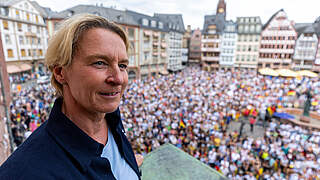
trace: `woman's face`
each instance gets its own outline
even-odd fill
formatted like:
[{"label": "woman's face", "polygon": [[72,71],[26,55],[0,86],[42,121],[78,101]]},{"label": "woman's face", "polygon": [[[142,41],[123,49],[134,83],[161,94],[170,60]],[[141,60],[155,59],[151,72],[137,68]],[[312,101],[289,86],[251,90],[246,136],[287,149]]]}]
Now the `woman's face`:
[{"label": "woman's face", "polygon": [[[73,102],[75,107],[67,107],[70,108],[76,108],[80,111],[86,110],[90,113],[109,113],[115,111],[120,104],[120,100],[128,83],[127,67],[128,65],[128,58],[125,44],[118,34],[102,28],[95,28],[89,30],[82,35],[79,41],[79,46],[72,61],[72,64],[68,67],[63,69],[65,80],[63,91],[64,96],[64,100],[68,99]],[[67,95],[71,98],[66,98]]]}]

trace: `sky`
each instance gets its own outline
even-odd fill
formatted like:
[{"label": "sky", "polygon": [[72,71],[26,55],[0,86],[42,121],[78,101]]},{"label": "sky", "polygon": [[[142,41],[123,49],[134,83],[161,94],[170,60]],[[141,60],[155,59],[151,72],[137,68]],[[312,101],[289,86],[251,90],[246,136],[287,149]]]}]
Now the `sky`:
[{"label": "sky", "polygon": [[[198,28],[202,29],[205,15],[211,15],[216,13],[217,4],[219,0],[160,0],[156,1],[150,0],[36,0],[41,6],[48,7],[55,11],[61,11],[79,4],[102,5],[105,7],[112,7],[116,9],[123,10],[127,9],[152,16],[155,13],[182,14],[185,26],[190,25],[192,29]],[[227,7],[227,20],[231,20],[236,21],[236,17],[247,16],[260,16],[262,23],[266,23],[271,16],[279,10],[282,9],[286,12],[289,19],[297,23],[313,23],[320,14],[320,0],[225,0]]]}]

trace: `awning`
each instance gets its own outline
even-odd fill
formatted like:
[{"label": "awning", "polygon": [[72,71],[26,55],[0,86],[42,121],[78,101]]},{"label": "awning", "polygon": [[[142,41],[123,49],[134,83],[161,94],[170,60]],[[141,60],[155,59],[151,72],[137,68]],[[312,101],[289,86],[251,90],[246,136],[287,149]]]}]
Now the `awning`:
[{"label": "awning", "polygon": [[16,65],[7,65],[7,71],[9,74],[14,73],[20,72],[20,68]]},{"label": "awning", "polygon": [[27,71],[32,69],[31,65],[27,64],[23,63],[25,64],[21,64],[20,67],[21,71]]},{"label": "awning", "polygon": [[24,63],[19,65],[15,64],[7,64],[7,72],[10,74],[22,72],[31,70],[32,66],[28,64]]},{"label": "awning", "polygon": [[297,73],[291,70],[287,69],[277,69],[279,70],[275,70],[279,73],[280,76],[287,77],[296,77],[299,75]]},{"label": "awning", "polygon": [[268,68],[262,68],[264,69],[259,69],[259,73],[263,75],[275,76],[279,76],[279,73],[272,69]]},{"label": "awning", "polygon": [[312,77],[312,78],[315,77],[319,76],[315,73],[311,71],[307,70],[303,70],[296,72],[299,73],[297,74],[301,76]]}]

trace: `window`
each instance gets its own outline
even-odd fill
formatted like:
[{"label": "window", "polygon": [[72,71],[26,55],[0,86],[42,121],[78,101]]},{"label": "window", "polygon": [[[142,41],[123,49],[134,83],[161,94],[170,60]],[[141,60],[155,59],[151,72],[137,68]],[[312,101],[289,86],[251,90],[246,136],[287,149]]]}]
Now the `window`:
[{"label": "window", "polygon": [[1,15],[8,16],[9,12],[8,8],[3,7],[0,9],[1,11]]},{"label": "window", "polygon": [[24,57],[26,56],[26,52],[25,49],[21,49],[21,56]]},{"label": "window", "polygon": [[38,43],[40,46],[41,42],[41,38],[38,38]]},{"label": "window", "polygon": [[28,22],[30,20],[30,16],[28,12],[26,15]]},{"label": "window", "polygon": [[163,29],[163,23],[161,22],[160,21],[158,25],[160,29]]},{"label": "window", "polygon": [[10,29],[8,27],[8,21],[7,20],[3,20],[3,25],[4,29],[8,29],[6,30]]},{"label": "window", "polygon": [[42,49],[38,49],[38,56],[43,56],[43,54]]},{"label": "window", "polygon": [[16,10],[16,18],[19,19],[20,19],[20,15],[19,10]]},{"label": "window", "polygon": [[36,23],[39,23],[39,20],[37,15],[35,16],[36,18]]},{"label": "window", "polygon": [[129,38],[134,39],[134,29],[132,28],[128,28],[128,32]]},{"label": "window", "polygon": [[147,26],[149,25],[149,23],[148,19],[142,19],[142,25]]},{"label": "window", "polygon": [[18,31],[22,31],[22,24],[21,23],[17,23]]},{"label": "window", "polygon": [[14,57],[13,54],[13,50],[11,49],[8,49],[7,51],[9,59],[10,58]]},{"label": "window", "polygon": [[40,27],[37,27],[37,33],[40,33]]},{"label": "window", "polygon": [[32,56],[31,51],[32,50],[28,49],[28,56]]},{"label": "window", "polygon": [[151,21],[151,27],[156,27],[157,26],[157,22],[155,21]]},{"label": "window", "polygon": [[31,25],[28,25],[28,32],[32,32],[32,30]]},{"label": "window", "polygon": [[11,42],[10,35],[6,34],[5,36],[5,40],[6,44],[11,44]]},{"label": "window", "polygon": [[19,38],[19,42],[22,46],[24,44],[24,40],[23,36],[20,35]]}]

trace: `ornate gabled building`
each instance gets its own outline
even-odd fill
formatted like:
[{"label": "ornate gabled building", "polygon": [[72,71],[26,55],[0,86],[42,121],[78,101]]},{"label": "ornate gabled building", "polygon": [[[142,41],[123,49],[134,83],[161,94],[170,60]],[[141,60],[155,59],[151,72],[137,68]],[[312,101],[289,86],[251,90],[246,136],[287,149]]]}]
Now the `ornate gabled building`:
[{"label": "ornate gabled building", "polygon": [[181,14],[154,14],[154,17],[158,18],[163,22],[165,22],[165,26],[167,27],[169,34],[169,47],[168,51],[169,53],[168,66],[168,70],[173,71],[178,71],[183,69],[182,63],[183,53],[182,54],[183,50],[182,43],[183,45],[183,36],[186,30],[185,29],[183,19]]},{"label": "ornate gabled building", "polygon": [[202,53],[201,58],[201,63],[204,69],[210,70],[213,69],[219,69],[220,46],[221,44],[221,37],[225,27],[226,17],[226,6],[224,0],[220,0],[217,7],[217,11],[215,15],[206,15],[204,21],[204,25],[202,33],[201,45],[202,45],[201,49]]},{"label": "ornate gabled building", "polygon": [[224,31],[222,35],[221,42],[221,51],[219,59],[219,64],[220,68],[229,69],[234,69],[235,61],[235,52],[237,40],[237,24],[232,21],[227,21],[225,25],[225,27]]},{"label": "ornate gabled building", "polygon": [[314,23],[313,26],[316,32],[318,39],[317,51],[315,59],[312,70],[315,71],[320,72],[320,16],[319,16]]},{"label": "ornate gabled building", "polygon": [[295,70],[312,70],[313,65],[315,62],[316,55],[318,47],[318,42],[319,40],[313,23],[299,23],[295,24],[295,28],[298,34],[298,36],[295,47],[291,68]]},{"label": "ornate gabled building", "polygon": [[190,46],[190,42],[192,33],[191,26],[192,25],[188,25],[186,30],[183,36],[182,51],[182,65],[185,66],[188,64],[189,64],[189,56],[190,50],[189,52]]},{"label": "ornate gabled building", "polygon": [[282,9],[273,15],[263,27],[261,34],[261,38],[259,56],[258,68],[264,68],[266,67],[278,69],[279,68],[291,68],[292,59],[294,52],[295,44],[297,37],[297,33],[295,30],[293,22],[289,20],[284,10]]},{"label": "ornate gabled building", "polygon": [[193,30],[190,40],[189,57],[189,63],[195,63],[200,64],[201,58],[201,31],[199,28],[195,30]]},{"label": "ornate gabled building", "polygon": [[235,68],[248,69],[256,69],[257,67],[259,57],[260,35],[262,27],[262,25],[261,20],[259,16],[252,16],[250,17],[237,17],[237,29],[238,35],[236,51]]},{"label": "ornate gabled building", "polygon": [[30,71],[42,71],[44,66],[43,64],[44,58],[44,52],[46,51],[48,38],[45,21],[43,15],[36,6],[28,0],[0,0],[0,29],[5,60],[6,61],[8,73],[12,74],[21,72]]}]

